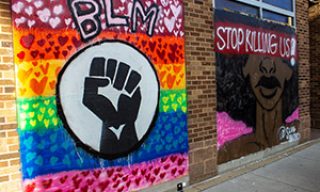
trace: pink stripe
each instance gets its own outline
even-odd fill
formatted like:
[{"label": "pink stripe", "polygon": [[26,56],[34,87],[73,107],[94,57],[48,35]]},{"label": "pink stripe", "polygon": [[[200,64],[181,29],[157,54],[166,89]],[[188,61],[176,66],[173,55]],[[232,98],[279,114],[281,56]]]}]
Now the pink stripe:
[{"label": "pink stripe", "polygon": [[77,191],[108,192],[113,192],[117,191],[121,192],[126,191],[135,191],[139,190],[184,176],[188,174],[188,154],[176,154],[146,162],[132,165],[98,169],[91,170],[77,171],[62,172],[55,174],[46,175],[37,177],[31,180],[25,180],[23,184],[25,192],[36,192],[40,191],[53,192],[72,192]]},{"label": "pink stripe", "polygon": [[287,118],[285,121],[287,123],[291,123],[296,120],[299,120],[299,108],[298,108],[288,117]]},{"label": "pink stripe", "polygon": [[218,112],[217,115],[217,132],[218,142],[217,146],[219,150],[226,142],[236,139],[243,135],[249,134],[253,132],[253,128],[251,127],[247,127],[247,126],[244,122],[240,121],[236,121],[231,118],[226,112]]}]

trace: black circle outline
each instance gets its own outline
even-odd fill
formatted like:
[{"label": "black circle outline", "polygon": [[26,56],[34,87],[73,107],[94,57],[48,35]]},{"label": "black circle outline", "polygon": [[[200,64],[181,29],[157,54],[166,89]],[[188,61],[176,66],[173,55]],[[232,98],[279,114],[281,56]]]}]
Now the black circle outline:
[{"label": "black circle outline", "polygon": [[[159,112],[160,87],[160,84],[156,70],[153,65],[149,58],[141,51],[137,48],[125,41],[119,40],[103,40],[86,46],[78,51],[68,59],[68,60],[59,73],[58,76],[56,88],[56,98],[58,114],[60,118],[63,123],[64,127],[73,138],[75,142],[77,147],[80,147],[84,149],[88,152],[94,155],[105,159],[112,160],[119,158],[128,156],[132,152],[139,148],[149,135],[155,126],[155,125]],[[60,85],[62,77],[65,71],[72,62],[74,60],[81,54],[88,49],[94,46],[100,45],[105,43],[121,43],[126,45],[134,49],[144,57],[149,63],[153,71],[157,81],[158,90],[158,94],[157,105],[151,122],[147,131],[141,139],[132,147],[127,151],[120,153],[112,155],[102,154],[104,153],[99,152],[88,145],[82,142],[69,126],[66,118],[64,114],[60,96]]]}]

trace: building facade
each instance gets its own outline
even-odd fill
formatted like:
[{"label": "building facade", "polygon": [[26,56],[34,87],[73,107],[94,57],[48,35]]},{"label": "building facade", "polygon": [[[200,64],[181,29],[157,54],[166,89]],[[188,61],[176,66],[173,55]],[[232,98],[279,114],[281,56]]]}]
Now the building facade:
[{"label": "building facade", "polygon": [[[251,5],[249,1],[217,1],[206,0],[168,1],[106,1],[102,2],[88,0],[86,5],[72,1],[67,4],[56,2],[50,5],[40,1],[35,2],[10,0],[0,2],[0,78],[0,137],[1,141],[0,156],[0,188],[6,191],[65,189],[95,189],[116,191],[148,189],[159,190],[158,185],[173,188],[180,182],[196,183],[219,174],[221,165],[238,158],[280,144],[277,139],[256,150],[239,152],[232,142],[257,132],[263,111],[257,108],[262,102],[245,80],[255,66],[236,70],[237,65],[250,66],[250,55],[257,55],[269,58],[285,78],[283,83],[294,82],[288,97],[293,100],[294,106],[282,105],[287,111],[277,122],[276,126],[294,127],[300,142],[307,141],[310,136],[311,120],[317,127],[317,111],[310,111],[310,101],[316,104],[317,98],[312,90],[316,90],[316,76],[310,74],[310,68],[315,65],[316,57],[310,58],[309,37],[308,0],[288,1],[289,7],[281,7],[272,1]],[[222,42],[227,43],[226,30],[234,31],[251,30],[250,34],[276,35],[287,40],[288,57],[271,51],[238,52],[247,48],[237,47],[232,39],[230,46],[234,50],[217,49]],[[247,86],[248,96],[254,100],[247,101],[236,98],[234,102],[245,102],[254,107],[250,112],[246,106],[237,111],[228,102],[230,90],[222,89],[242,79]],[[121,134],[112,142],[103,143],[103,136],[110,133],[87,136],[94,133],[94,129],[102,130],[93,119],[97,119],[117,136],[117,130],[128,130],[131,126],[136,132],[127,134],[133,146],[121,142]],[[114,95],[108,95],[108,100],[95,103],[89,101],[99,101],[100,88],[110,84],[117,90],[126,90],[126,94],[113,102]],[[265,59],[256,61],[270,73],[274,70]],[[71,102],[78,99],[87,109],[75,109],[78,105]],[[266,87],[277,82],[266,75]],[[78,128],[85,124],[92,127],[91,133]],[[224,75],[229,65],[236,67],[230,69],[231,79]],[[122,104],[131,109],[129,114],[122,110]],[[84,121],[74,122],[78,114]],[[310,43],[311,47],[317,45],[314,38]],[[237,55],[248,55],[242,61]],[[240,79],[233,79],[237,71]],[[132,83],[125,83],[123,79],[130,79]],[[99,118],[112,115],[110,119]],[[279,82],[279,87],[288,86]],[[237,90],[236,95],[246,90]],[[224,136],[225,131],[233,134]],[[99,108],[102,104],[109,107]],[[132,60],[140,64],[131,64]],[[256,118],[250,120],[253,113]],[[78,66],[73,73],[73,66]],[[108,79],[103,82],[98,79]],[[312,69],[313,74],[318,70]]]}]

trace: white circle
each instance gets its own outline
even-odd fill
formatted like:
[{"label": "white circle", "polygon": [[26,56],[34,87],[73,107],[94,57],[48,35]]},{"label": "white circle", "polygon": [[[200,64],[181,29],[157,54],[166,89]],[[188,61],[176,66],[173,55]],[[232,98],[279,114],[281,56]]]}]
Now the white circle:
[{"label": "white circle", "polygon": [[[68,61],[61,75],[58,87],[59,93],[59,100],[63,113],[63,115],[68,127],[77,138],[84,144],[95,151],[99,153],[102,127],[102,121],[82,103],[84,91],[85,78],[89,76],[90,69],[93,58],[98,57],[102,57],[106,59],[113,59],[126,64],[130,66],[129,73],[132,69],[141,75],[141,79],[139,85],[141,92],[141,102],[139,112],[135,124],[135,129],[139,142],[143,139],[150,129],[158,109],[159,95],[159,84],[156,73],[148,59],[141,53],[133,47],[125,43],[118,41],[104,41],[104,42],[92,45],[80,51]],[[112,86],[109,86],[105,89],[99,88],[99,94],[108,95],[108,97],[114,106],[116,106],[117,100],[121,92],[113,91]]]}]

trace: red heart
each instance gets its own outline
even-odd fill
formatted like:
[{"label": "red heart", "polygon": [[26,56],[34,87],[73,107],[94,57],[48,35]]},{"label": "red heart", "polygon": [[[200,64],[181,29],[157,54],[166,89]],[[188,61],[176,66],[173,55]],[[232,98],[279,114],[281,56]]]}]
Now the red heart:
[{"label": "red heart", "polygon": [[47,62],[45,66],[41,65],[40,67],[43,73],[46,74],[48,73],[49,66],[49,62],[48,64]]},{"label": "red heart", "polygon": [[51,81],[49,84],[51,89],[53,90],[54,89],[56,85],[56,81]]},{"label": "red heart", "polygon": [[35,50],[30,52],[31,55],[34,59],[38,56],[39,52],[38,50]]},{"label": "red heart", "polygon": [[64,36],[59,36],[58,39],[60,45],[63,46],[66,44],[69,39],[67,36],[63,37]]},{"label": "red heart", "polygon": [[34,41],[35,36],[31,34],[24,36],[22,36],[20,40],[20,44],[25,48],[30,49]]},{"label": "red heart", "polygon": [[73,37],[72,40],[73,43],[76,48],[80,47],[81,43],[82,42],[75,37]]},{"label": "red heart", "polygon": [[[168,74],[167,77],[167,84],[170,89],[172,88],[176,79],[176,76],[174,75]],[[173,160],[172,162],[174,162]]]},{"label": "red heart", "polygon": [[33,91],[35,93],[38,95],[41,95],[43,93],[48,80],[48,77],[43,77],[40,82],[35,79],[31,79],[30,83],[30,87]]},{"label": "red heart", "polygon": [[34,183],[30,184],[28,184],[25,188],[25,192],[33,192],[36,186],[36,184]]},{"label": "red heart", "polygon": [[17,54],[17,57],[22,60],[22,58],[23,60],[25,56],[25,52],[23,51],[22,51],[21,52]]},{"label": "red heart", "polygon": [[50,180],[43,180],[42,182],[42,186],[46,189],[50,188],[52,183],[52,179],[48,179]]},{"label": "red heart", "polygon": [[37,44],[42,47],[42,45],[43,47],[46,41],[43,39],[40,40],[39,41],[38,39]]}]

